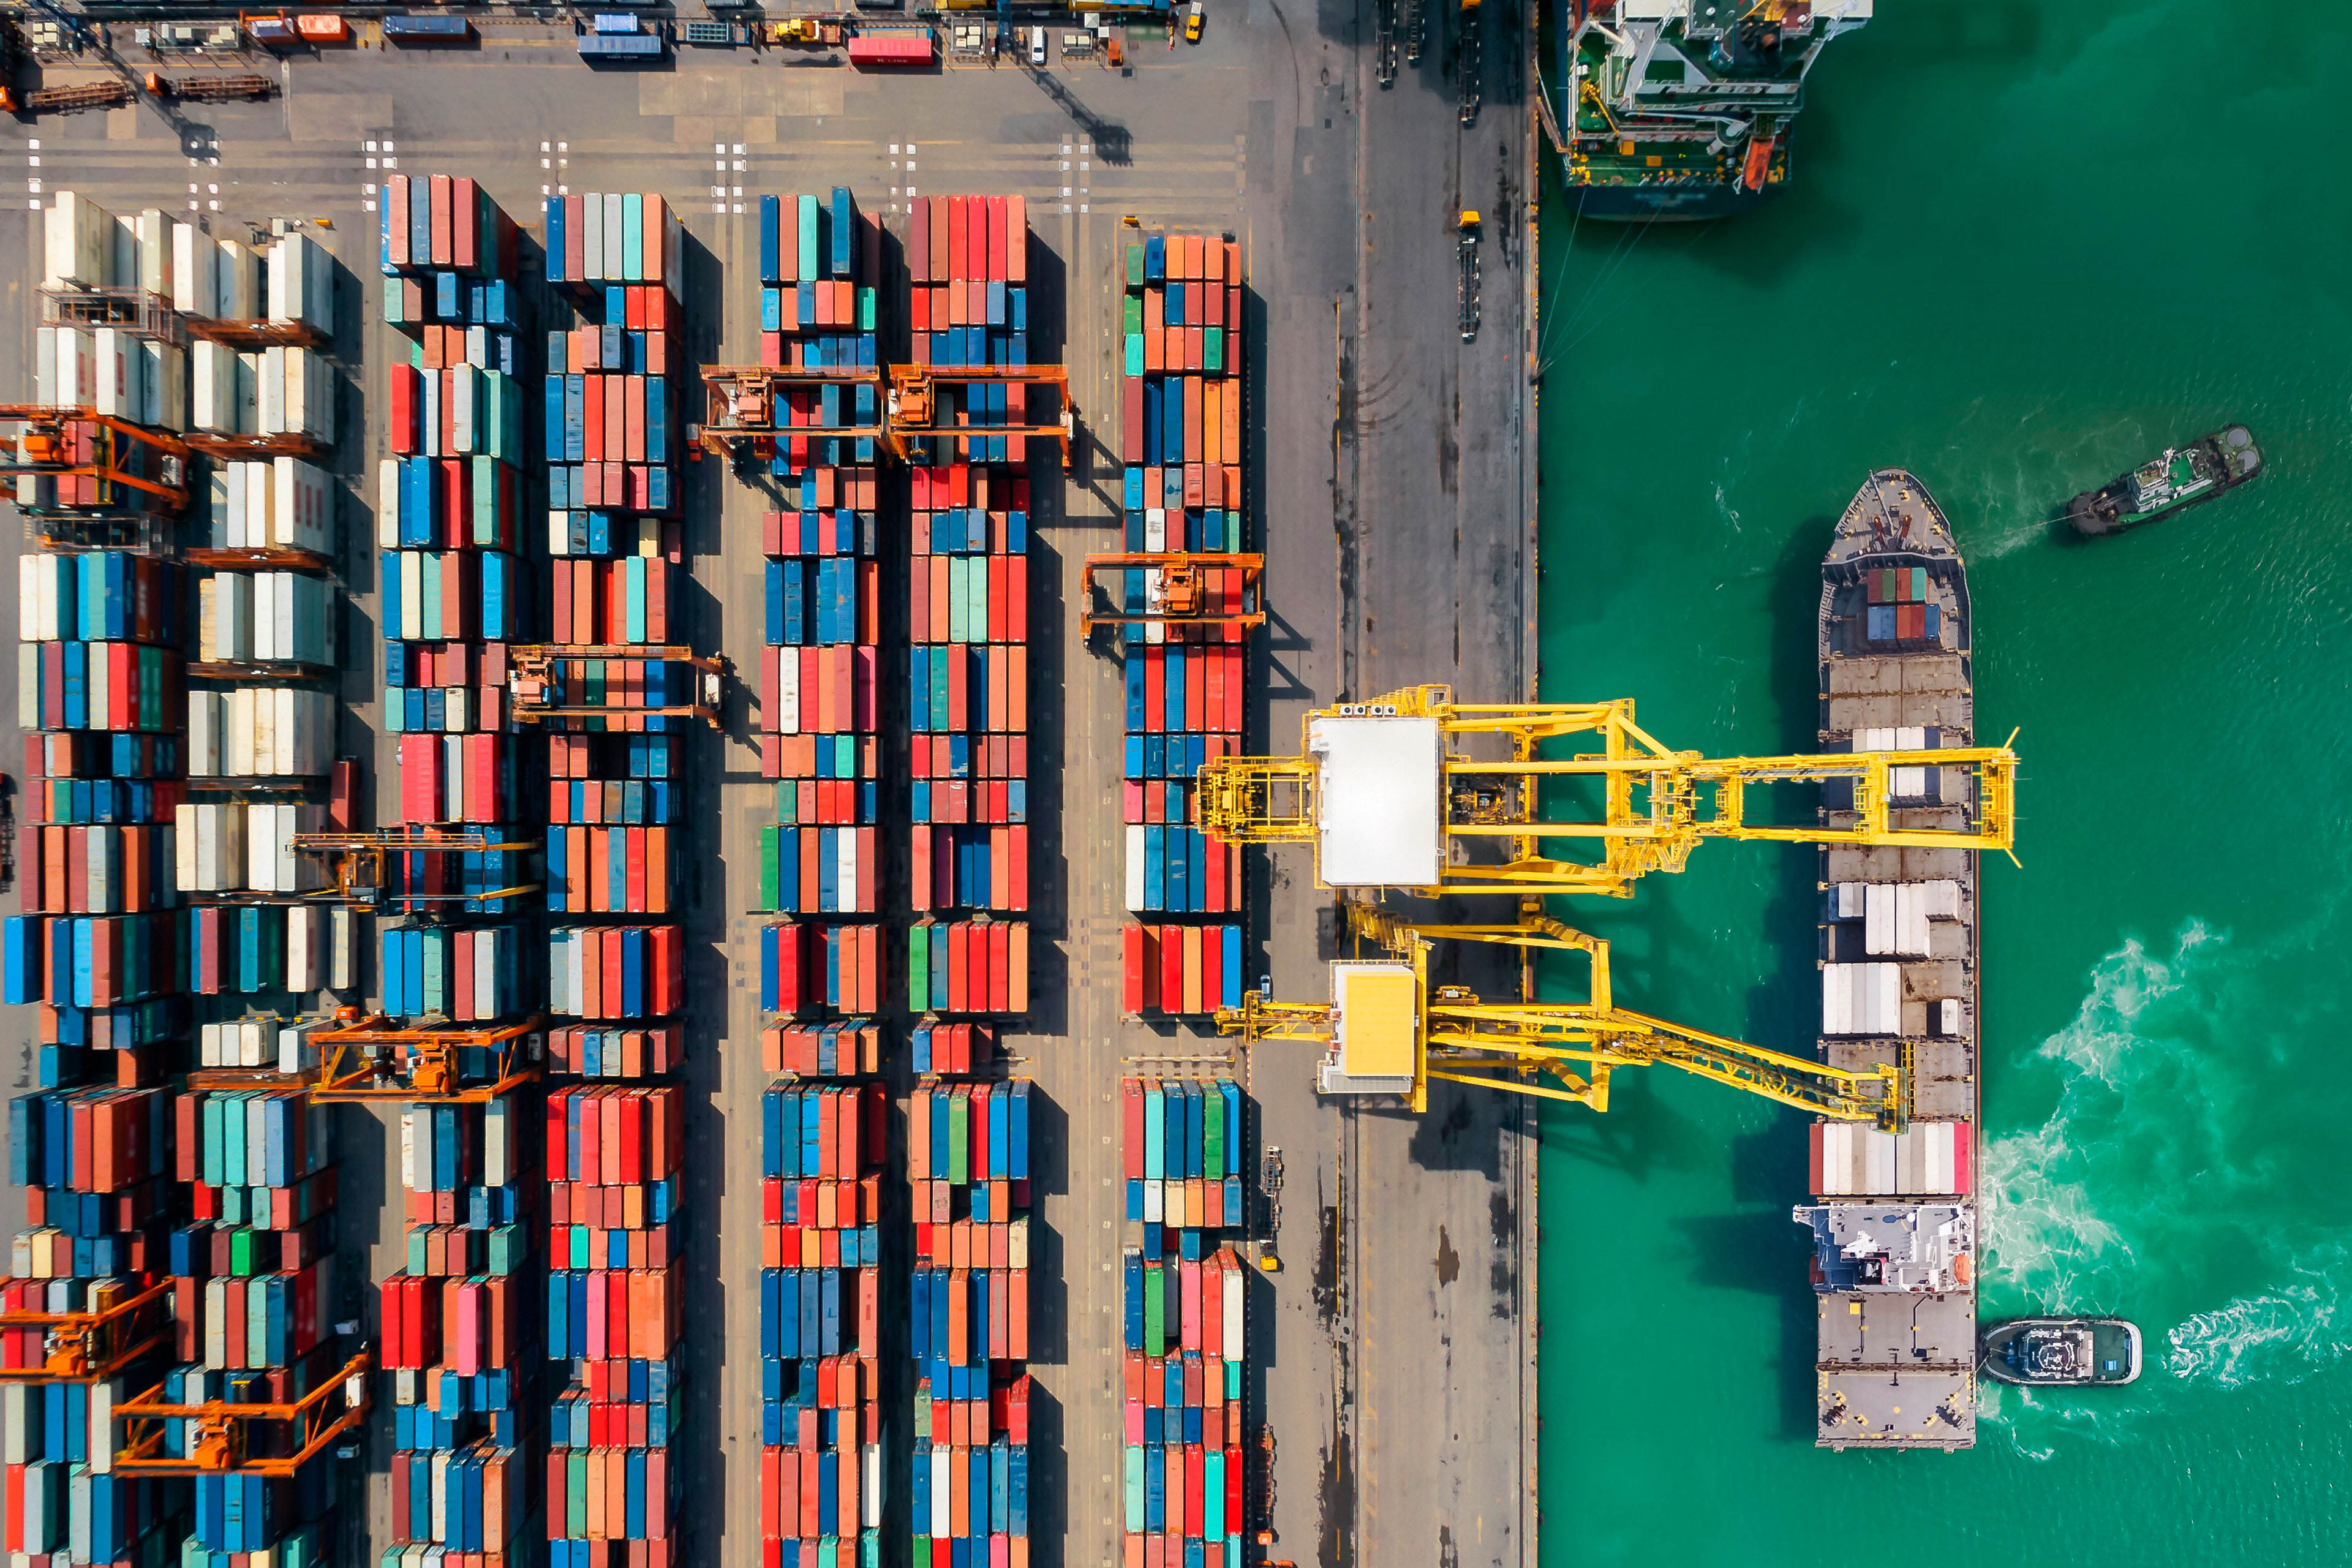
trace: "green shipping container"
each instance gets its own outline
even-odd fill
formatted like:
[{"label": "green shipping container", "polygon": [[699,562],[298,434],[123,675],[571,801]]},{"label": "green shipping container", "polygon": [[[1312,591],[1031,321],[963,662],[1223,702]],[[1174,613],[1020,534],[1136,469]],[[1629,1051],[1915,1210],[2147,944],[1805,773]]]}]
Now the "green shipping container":
[{"label": "green shipping container", "polygon": [[[1144,1482],[1144,1451],[1140,1445],[1126,1445],[1123,1451],[1126,1531],[1130,1534],[1142,1532],[1145,1528]],[[1139,268],[1139,247],[1130,247],[1130,252]]]},{"label": "green shipping container", "polygon": [[1146,1264],[1144,1295],[1145,1300],[1144,1353],[1150,1356],[1164,1356],[1166,1350],[1166,1317],[1164,1295],[1165,1270],[1160,1264]]},{"label": "green shipping container", "polygon": [[908,934],[908,1005],[911,1011],[925,1012],[929,1006],[929,934],[932,928],[918,925],[910,928]]},{"label": "green shipping container", "polygon": [[1144,349],[1142,335],[1138,331],[1127,335],[1124,340],[1124,375],[1137,378],[1144,374]]},{"label": "green shipping container", "polygon": [[946,1179],[952,1184],[962,1184],[972,1180],[970,1169],[970,1100],[967,1096],[956,1095],[949,1099],[947,1164]]},{"label": "green shipping container", "polygon": [[1203,330],[1202,365],[1205,372],[1222,372],[1223,365],[1223,345],[1224,330],[1217,327],[1208,327]]},{"label": "green shipping container", "polygon": [[[1144,247],[1139,241],[1125,246],[1125,278],[1128,289],[1140,289],[1145,282]],[[1129,1527],[1139,1531],[1141,1524],[1134,1524]]]}]

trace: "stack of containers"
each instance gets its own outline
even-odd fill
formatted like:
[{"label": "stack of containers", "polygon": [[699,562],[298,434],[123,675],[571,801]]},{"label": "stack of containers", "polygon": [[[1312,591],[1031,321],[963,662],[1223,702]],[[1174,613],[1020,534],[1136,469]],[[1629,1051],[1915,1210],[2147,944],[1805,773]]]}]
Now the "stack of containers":
[{"label": "stack of containers", "polygon": [[[331,1266],[336,1182],[329,1115],[298,1090],[181,1091],[171,1105],[168,1135],[175,1179],[190,1186],[192,1223],[168,1237],[177,1365],[163,1379],[164,1395],[176,1403],[292,1403],[332,1378],[345,1359],[333,1331]],[[273,1562],[323,1563],[334,1494],[331,1455],[320,1455],[288,1481],[238,1470],[196,1478],[194,1547],[210,1553],[274,1552]],[[294,1434],[281,1424],[249,1426],[247,1450],[252,1458],[279,1457]],[[163,1452],[176,1458],[190,1451],[195,1422],[167,1422]]]},{"label": "stack of containers", "polygon": [[879,1404],[880,1210],[889,1099],[883,1084],[871,1080],[857,1086],[799,1084],[770,1088],[761,1101],[763,1222],[760,1313],[763,1397],[760,1493],[763,1562],[868,1564],[880,1559],[882,1454]]},{"label": "stack of containers", "polygon": [[[10,1184],[25,1189],[25,1228],[13,1235],[0,1310],[53,1313],[103,1310],[163,1277],[170,1265],[169,1228],[182,1209],[169,1180],[171,1093],[154,1085],[184,1066],[185,919],[177,886],[174,818],[185,787],[181,652],[187,616],[185,579],[168,563],[115,552],[61,553],[45,548],[20,563],[18,722],[26,731],[18,913],[0,921],[0,1001],[29,1006],[33,1091],[10,1100],[5,1139]],[[189,1533],[184,1487],[114,1476],[114,1404],[152,1384],[152,1357],[110,1378],[84,1384],[12,1376],[0,1389],[0,1548],[13,1562],[159,1560]],[[131,422],[178,426],[184,372],[177,350],[111,332],[38,329],[36,400],[85,404]],[[142,236],[170,245],[160,213],[121,225],[84,198],[62,194],[45,216],[53,288],[142,282]],[[23,476],[14,492],[20,505],[146,510],[140,492],[94,480]],[[0,1335],[0,1364],[28,1372],[47,1360],[39,1330]],[[77,458],[88,461],[110,438],[90,426],[66,430]],[[144,448],[117,448],[118,466],[144,472]]]},{"label": "stack of containers", "polygon": [[[777,780],[775,825],[761,831],[761,910],[789,917],[763,932],[763,1009],[790,1016],[821,1009],[849,1016],[875,1012],[882,1003],[877,828],[879,635],[882,602],[874,430],[880,423],[877,381],[855,379],[787,386],[774,415],[780,432],[767,470],[792,508],[763,514],[764,604],[759,723],[762,775]],[[796,369],[876,372],[880,360],[877,322],[881,228],[844,187],[827,195],[765,196],[760,203],[761,363]]]},{"label": "stack of containers", "polygon": [[382,205],[380,263],[386,322],[415,339],[389,368],[390,455],[380,459],[376,510],[385,658],[384,729],[404,735],[496,735],[505,728],[506,645],[524,635],[530,595],[524,579],[521,463],[523,459],[522,304],[514,279],[518,233],[510,219],[473,179],[446,175],[390,175]]},{"label": "stack of containers", "polygon": [[1151,1261],[1171,1252],[1197,1261],[1209,1245],[1206,1232],[1243,1230],[1246,1220],[1243,1178],[1245,1099],[1235,1080],[1129,1079],[1121,1081],[1123,1171],[1126,1222],[1140,1227],[1141,1251]]},{"label": "stack of containers", "polygon": [[35,1033],[39,1086],[61,1089],[101,1076],[127,1086],[153,1080],[170,1068],[155,1047],[183,1034],[182,923],[176,821],[183,801],[182,706],[176,696],[185,582],[171,563],[118,552],[43,552],[20,562],[19,712],[28,730],[24,764],[30,782],[17,872],[21,914],[6,921],[5,1000],[41,1005]]},{"label": "stack of containers", "polygon": [[[657,921],[676,915],[684,784],[682,720],[635,710],[691,702],[696,674],[676,661],[583,656],[551,662],[539,704],[604,710],[548,719],[547,910],[565,922],[549,929],[550,1071],[601,1084],[560,1089],[548,1100],[551,1236],[548,1356],[567,1368],[551,1393],[546,1528],[554,1566],[671,1562],[681,1480],[669,1465],[681,1300],[678,1169],[684,1131],[683,1090],[659,1080],[681,1068],[686,1028],[684,928]],[[658,195],[551,195],[544,205],[548,275],[558,300],[547,325],[541,458],[547,469],[550,641],[564,647],[672,645],[688,640],[672,608],[686,578],[680,523],[683,226]]]},{"label": "stack of containers", "polygon": [[551,320],[544,398],[550,484],[550,548],[552,554],[679,553],[681,402],[678,371],[685,359],[683,309],[683,227],[676,213],[658,194],[593,194],[548,196],[545,205],[547,279],[570,298],[578,313],[563,327]]},{"label": "stack of containers", "polygon": [[404,1267],[382,1282],[378,1359],[391,1382],[394,1447],[390,1472],[391,1540],[383,1563],[401,1563],[414,1545],[484,1554],[480,1562],[506,1562],[523,1550],[531,1480],[524,1454],[533,1405],[527,1398],[538,1326],[529,1279],[529,1220],[520,1173],[528,1121],[509,1097],[478,1104],[414,1104],[402,1110],[400,1171],[405,1227]]},{"label": "stack of containers", "polygon": [[[186,428],[188,374],[185,350],[139,328],[60,325],[35,329],[33,402],[47,405],[79,405],[132,425],[175,431]],[[118,217],[78,192],[58,192],[42,215],[45,289],[60,290],[139,289],[168,305],[174,295],[173,261],[178,236],[192,232],[157,209]],[[95,476],[27,474],[16,477],[13,498],[26,510],[101,509],[115,514],[163,512],[160,497]],[[162,454],[121,438],[90,419],[66,420],[63,434],[77,467],[105,454],[121,472],[154,479]]]},{"label": "stack of containers", "polygon": [[[8,1182],[26,1188],[28,1228],[13,1237],[8,1279],[0,1282],[0,1310],[44,1313],[104,1310],[126,1299],[163,1270],[167,1214],[174,1208],[167,1173],[169,1093],[160,1089],[48,1088],[10,1100],[5,1135]],[[184,1490],[169,1483],[115,1476],[112,1406],[153,1381],[150,1367],[90,1383],[49,1383],[37,1377],[46,1360],[43,1331],[34,1327],[0,1335],[0,1548],[14,1562],[157,1561],[184,1532],[184,1521],[163,1517],[184,1509]],[[42,1049],[45,1079],[58,1066],[52,1047]]]},{"label": "stack of containers", "polygon": [[1244,1559],[1244,1374],[1245,1268],[1231,1247],[1194,1263],[1144,1266],[1130,1247],[1125,1286],[1123,1564],[1128,1568],[1176,1563],[1238,1568]]},{"label": "stack of containers", "polygon": [[544,1496],[552,1568],[629,1563],[634,1568],[667,1568],[675,1560],[680,1480],[669,1452],[681,1390],[676,1352],[680,1338],[683,1240],[679,1220],[685,1092],[675,1085],[599,1085],[555,1089],[545,1100],[551,1264],[547,1279],[547,1355],[567,1370],[551,1403]]},{"label": "stack of containers", "polygon": [[910,1511],[914,1562],[920,1568],[944,1568],[961,1563],[1022,1563],[1028,1553],[1027,1358],[1029,1321],[1029,1132],[1032,1089],[1027,1079],[976,1084],[929,1078],[919,1083],[909,1100],[908,1171],[912,1199],[915,1267],[909,1305],[910,1348],[917,1376]]},{"label": "stack of containers", "polygon": [[1235,1080],[1129,1079],[1120,1083],[1125,1210],[1133,1240],[1124,1248],[1125,1352],[1125,1562],[1130,1565],[1172,1562],[1240,1564],[1243,1535],[1242,1415],[1245,1271],[1230,1246],[1219,1246],[1213,1234],[1244,1229],[1245,1096]]},{"label": "stack of containers", "polygon": [[[1204,762],[1238,752],[1243,727],[1246,649],[1241,626],[1153,625],[1123,626],[1126,733],[1122,795],[1125,827],[1125,905],[1132,917],[1122,936],[1123,1007],[1131,1016],[1198,1016],[1241,1005],[1244,891],[1240,847],[1212,842],[1195,825],[1193,777]],[[1239,245],[1217,236],[1166,235],[1130,240],[1124,248],[1124,351],[1121,386],[1124,549],[1129,553],[1224,553],[1244,549],[1242,468],[1243,321]],[[1129,567],[1122,589],[1126,613],[1141,614],[1157,603],[1161,585],[1154,568]],[[1242,584],[1237,568],[1213,567],[1206,586],[1214,606],[1238,611]]]},{"label": "stack of containers", "polygon": [[[909,932],[908,1003],[916,1013],[1019,1014],[1027,1011],[1027,922],[1030,892],[1027,807],[1028,455],[1025,439],[974,434],[930,438],[912,471],[909,566],[910,904],[924,919]],[[937,423],[980,431],[1028,422],[1024,386],[954,379],[958,370],[1028,364],[1027,228],[1024,198],[946,196],[915,201],[908,246],[913,357],[938,374]]]}]

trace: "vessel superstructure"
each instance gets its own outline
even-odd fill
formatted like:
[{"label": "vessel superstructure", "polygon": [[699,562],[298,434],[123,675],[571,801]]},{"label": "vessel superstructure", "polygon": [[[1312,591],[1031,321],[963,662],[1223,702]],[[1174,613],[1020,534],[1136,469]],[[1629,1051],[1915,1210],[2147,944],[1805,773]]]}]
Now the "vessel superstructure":
[{"label": "vessel superstructure", "polygon": [[1569,129],[1565,179],[1581,215],[1608,220],[1692,221],[1730,215],[1754,206],[1785,184],[1790,173],[1790,128],[1802,107],[1806,78],[1829,42],[1868,23],[1874,0],[1568,0],[1560,91]]},{"label": "vessel superstructure", "polygon": [[[1812,1205],[1796,1214],[1816,1232],[1818,1443],[1825,1447],[1970,1447],[1976,1423],[1975,1131],[1979,1123],[1978,855],[1967,849],[1830,846],[1820,852],[1821,1055],[1836,1068],[1905,1061],[1913,1092],[1906,1125],[1898,1132],[1822,1120],[1808,1129]],[[1944,750],[1974,745],[1970,595],[1947,517],[1914,475],[1895,468],[1873,472],[1842,516],[1823,563],[1817,626],[1820,750]],[[1978,818],[1977,776],[1960,768],[1895,769],[1890,820],[1907,826],[1958,826]],[[1851,785],[1825,787],[1820,807],[1825,826],[1853,820]]]}]

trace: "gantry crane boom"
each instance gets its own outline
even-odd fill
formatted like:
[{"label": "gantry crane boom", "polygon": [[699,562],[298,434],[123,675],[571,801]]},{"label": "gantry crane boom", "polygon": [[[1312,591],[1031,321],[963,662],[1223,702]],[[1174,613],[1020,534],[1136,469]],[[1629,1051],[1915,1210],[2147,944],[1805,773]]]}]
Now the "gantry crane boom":
[{"label": "gantry crane boom", "polygon": [[[363,1350],[299,1398],[289,1404],[181,1403],[166,1398],[162,1383],[114,1405],[113,1417],[126,1428],[111,1465],[119,1475],[195,1475],[241,1471],[286,1479],[338,1438],[360,1426],[369,1406],[368,1373],[371,1357]],[[280,1454],[257,1455],[251,1451],[255,1431],[270,1426],[285,1428]],[[165,1431],[173,1420],[191,1424],[184,1457],[164,1454]]]},{"label": "gantry crane boom", "polygon": [[0,1310],[0,1335],[34,1329],[42,1334],[42,1363],[37,1367],[0,1367],[0,1382],[92,1382],[108,1378],[170,1339],[169,1281],[120,1287],[103,1279],[90,1285],[93,1293],[110,1295],[118,1289],[129,1291],[119,1300],[104,1300],[84,1311],[58,1312]]},{"label": "gantry crane boom", "polygon": [[[895,457],[909,460],[909,442],[920,438],[965,437],[1019,438],[1036,437],[1056,441],[1064,470],[1071,468],[1077,408],[1070,397],[1066,369],[1060,365],[996,366],[941,366],[898,364],[890,366],[886,441]],[[1058,406],[1054,422],[1047,424],[985,425],[942,425],[939,389],[941,384],[968,386],[998,384],[1050,387],[1055,391]]]},{"label": "gantry crane boom", "polygon": [[[1245,992],[1242,1008],[1219,1011],[1218,1027],[1253,1046],[1262,1040],[1308,1041],[1328,1047],[1318,1083],[1326,1093],[1402,1094],[1417,1112],[1426,1110],[1428,1080],[1440,1079],[1608,1110],[1610,1073],[1620,1067],[1668,1066],[1815,1114],[1900,1131],[1908,1118],[1910,1061],[1849,1070],[1618,1007],[1612,997],[1607,942],[1531,911],[1510,926],[1412,926],[1363,904],[1344,906],[1352,931],[1391,955],[1372,962],[1345,961],[1332,964],[1332,1000],[1326,1004],[1283,1003]],[[1591,958],[1589,999],[1583,1003],[1488,1002],[1461,987],[1431,985],[1426,964],[1432,937],[1583,951]]]},{"label": "gantry crane boom", "polygon": [[[0,474],[37,474],[54,477],[87,476],[135,489],[161,500],[171,513],[184,510],[187,502],[184,465],[192,447],[177,437],[147,429],[85,405],[0,404],[0,423],[19,423],[23,429],[12,435],[0,433]],[[109,439],[151,447],[162,456],[161,471],[154,479],[125,472],[117,465],[112,446],[104,442],[89,462],[79,463],[72,458],[70,441],[63,426],[70,423],[86,423],[105,433]]]},{"label": "gantry crane boom", "polygon": [[[1057,443],[1065,470],[1071,466],[1076,416],[1063,365],[962,366],[894,364],[885,367],[863,366],[811,367],[718,366],[705,369],[706,415],[699,434],[700,447],[713,455],[772,456],[776,441],[793,438],[875,438],[887,456],[900,462],[912,461],[911,442],[936,437],[1045,438]],[[1053,422],[997,425],[942,424],[941,386],[1017,385],[1053,389],[1058,405]],[[874,387],[880,423],[802,426],[779,419],[792,388],[825,386]]]},{"label": "gantry crane boom", "polygon": [[[517,722],[544,722],[570,718],[669,717],[701,720],[715,730],[721,727],[726,681],[732,670],[724,655],[703,656],[682,645],[516,645],[508,653],[509,714]],[[682,664],[698,671],[692,701],[647,706],[580,704],[548,700],[562,692],[562,667],[593,660],[625,660]]]},{"label": "gantry crane boom", "polygon": [[384,871],[392,856],[541,849],[541,839],[505,839],[490,829],[405,824],[387,828],[291,835],[288,844],[292,852],[322,860],[329,886],[318,893],[301,896],[314,901],[373,909],[389,903],[404,909],[470,900],[493,903],[538,890],[542,884],[527,883],[501,889],[435,893],[390,889]]},{"label": "gantry crane boom", "polygon": [[[2009,851],[2014,839],[2016,756],[2009,745],[1712,759],[1667,748],[1635,724],[1632,700],[1587,704],[1456,704],[1445,686],[1426,686],[1307,715],[1301,756],[1213,760],[1198,773],[1200,825],[1226,843],[1314,842],[1320,883],[1336,889],[1404,889],[1430,896],[1478,892],[1630,896],[1633,882],[1651,871],[1679,871],[1701,840],[1722,838],[1805,844]],[[1841,782],[1851,786],[1851,823],[1779,826],[1747,819],[1748,786]],[[1965,773],[1966,789],[1938,792],[1944,805],[1903,805],[1896,785],[1912,770]],[[1555,785],[1574,779],[1598,783],[1599,812],[1579,817]],[[1599,841],[1598,861],[1559,859],[1544,847],[1559,838]],[[1580,734],[1600,736],[1602,750],[1566,756],[1544,754],[1547,742]],[[1500,860],[1483,849],[1500,840]]]},{"label": "gantry crane boom", "polygon": [[[1083,564],[1081,636],[1087,638],[1097,626],[1145,626],[1253,628],[1265,624],[1262,581],[1265,556],[1255,552],[1137,552],[1088,555]],[[1107,595],[1112,609],[1097,611],[1097,572],[1120,573]],[[1144,573],[1143,601],[1139,607],[1128,604],[1125,574]]]},{"label": "gantry crane boom", "polygon": [[[332,1022],[311,1028],[308,1040],[320,1050],[319,1064],[295,1085],[318,1103],[379,1101],[438,1104],[482,1104],[542,1076],[545,1019],[541,1015],[510,1023],[456,1022],[435,1018],[410,1024],[344,1006]],[[191,1089],[231,1089],[288,1084],[285,1075],[270,1068],[200,1068],[187,1074]],[[462,1084],[458,1050],[474,1049],[488,1053],[487,1077],[479,1083]]]}]

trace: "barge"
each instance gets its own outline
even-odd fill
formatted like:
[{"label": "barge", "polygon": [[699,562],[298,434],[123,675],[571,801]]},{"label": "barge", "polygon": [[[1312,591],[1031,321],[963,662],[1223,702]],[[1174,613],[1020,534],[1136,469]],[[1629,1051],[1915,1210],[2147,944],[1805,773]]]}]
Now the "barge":
[{"label": "barge", "polygon": [[[1973,850],[1828,845],[1820,853],[1822,1058],[1842,1068],[1905,1062],[1912,1097],[1902,1132],[1823,1121],[1810,1127],[1811,1206],[1796,1212],[1816,1235],[1818,1445],[1825,1447],[1965,1448],[1974,1445],[1977,1410],[1976,1131],[1980,1122],[1978,863]],[[1843,514],[1823,562],[1817,616],[1821,751],[1942,749],[1974,745],[1970,595],[1948,519],[1916,477],[1892,468],[1873,472]],[[1966,826],[1981,807],[1969,769],[1897,767],[1891,820],[1896,826]],[[1851,784],[1826,786],[1820,806],[1823,826],[1852,825]]]}]

